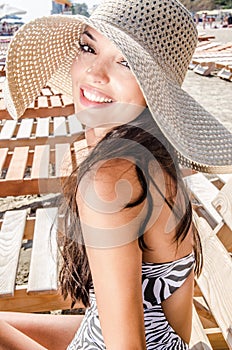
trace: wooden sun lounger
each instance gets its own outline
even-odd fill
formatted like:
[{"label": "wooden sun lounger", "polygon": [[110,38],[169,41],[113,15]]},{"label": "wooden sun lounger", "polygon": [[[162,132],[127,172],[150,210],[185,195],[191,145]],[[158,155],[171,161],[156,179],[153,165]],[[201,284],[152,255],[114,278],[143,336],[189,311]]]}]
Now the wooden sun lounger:
[{"label": "wooden sun lounger", "polygon": [[232,81],[232,60],[223,66],[222,62],[218,62],[216,63],[218,68],[220,67],[221,68],[217,75],[219,77],[225,80]]},{"label": "wooden sun lounger", "polygon": [[[59,116],[66,116],[70,115],[74,113],[74,106],[72,100],[66,96],[47,86],[42,89],[40,95],[36,97],[33,103],[27,108],[25,112],[21,118],[35,118],[39,117],[42,118],[52,116],[50,117]],[[3,98],[3,91],[2,93],[3,84],[0,84],[0,119],[12,119],[11,117],[6,109],[5,102]]]},{"label": "wooden sun lounger", "polygon": [[195,49],[194,55],[208,54],[219,53],[224,53],[231,52],[232,50],[232,43],[220,44],[220,43],[216,45],[207,45],[209,44],[202,46],[197,46],[196,51]]},{"label": "wooden sun lounger", "polygon": [[223,44],[212,42],[204,44],[198,44],[190,64],[189,65],[189,69],[193,70],[196,73],[201,75],[208,76],[212,74],[216,70],[220,70],[217,75],[221,78],[228,80],[232,80],[232,74],[230,74],[230,69],[227,68],[230,66],[232,59],[232,43]]},{"label": "wooden sun lounger", "polygon": [[200,319],[195,307],[193,307],[193,316],[192,333],[191,337],[190,344],[189,343],[190,350],[213,350],[212,346],[203,327]]},{"label": "wooden sun lounger", "polygon": [[[56,237],[56,230],[57,208],[37,209],[35,218],[30,218],[27,214],[27,210],[14,210],[6,213],[2,222],[1,221],[0,240],[0,311],[39,312],[50,310],[54,310],[69,309],[71,304],[70,299],[64,300],[60,293],[58,283],[58,262],[59,258]],[[17,286],[15,283],[18,267],[18,262],[20,257],[22,240],[27,239],[33,240],[28,280],[28,284]]]},{"label": "wooden sun lounger", "polygon": [[214,51],[212,52],[207,50],[203,50],[205,51],[195,52],[192,59],[194,60],[201,59],[214,59],[214,58],[218,59],[223,58],[221,59],[227,58],[231,58],[232,52],[232,50]]},{"label": "wooden sun lounger", "polygon": [[35,118],[28,118],[16,121],[17,120],[8,120],[0,121],[0,148],[8,148],[9,151],[13,151],[15,147],[19,147],[25,145],[32,149],[37,145],[49,144],[51,148],[54,148],[56,144],[61,143],[71,143],[75,136],[82,132],[82,126],[74,114],[67,117],[61,116],[57,117]]},{"label": "wooden sun lounger", "polygon": [[198,41],[201,42],[209,41],[211,39],[215,39],[215,36],[211,35],[201,34],[198,36]]},{"label": "wooden sun lounger", "polygon": [[211,182],[201,173],[196,173],[185,178],[185,183],[191,193],[193,200],[195,200],[198,207],[198,213],[204,210],[204,216],[208,218],[208,220],[211,224],[214,227],[222,222],[222,218],[212,205],[212,200],[219,194],[219,189]]},{"label": "wooden sun lounger", "polygon": [[4,77],[5,75],[5,65],[2,61],[1,63],[1,58],[0,60],[0,77]]},{"label": "wooden sun lounger", "polygon": [[[71,305],[70,297],[64,302],[59,290],[58,277],[58,270],[59,254],[56,242],[57,227],[56,222],[58,220],[56,207],[50,208],[43,207],[36,210],[36,217],[30,217],[27,209],[7,211],[0,223],[0,311],[13,311],[36,312],[52,310],[70,309]],[[0,168],[8,165],[7,175],[0,185],[0,190],[1,196],[24,194],[38,194],[43,192],[43,190],[47,193],[60,192],[60,180],[65,178],[72,170],[72,166],[78,164],[88,152],[85,140],[80,140],[72,145],[68,144],[57,144],[54,150],[50,150],[50,145],[42,145],[36,146],[34,150],[29,152],[29,146],[21,147],[16,147],[13,152],[8,152],[5,148],[0,149]],[[30,270],[27,284],[19,286],[15,284],[19,263],[19,259],[22,252],[22,248],[23,240],[33,240],[30,262]],[[24,177],[25,169],[26,165],[31,165],[31,170],[28,182]],[[54,168],[54,172],[51,176],[48,168]],[[74,307],[84,307],[80,303]]]},{"label": "wooden sun lounger", "polygon": [[[211,344],[213,349],[232,349],[232,334],[231,330],[232,320],[232,230],[232,175],[218,175],[210,180],[210,179],[199,173],[186,177],[185,181],[193,197],[193,201],[196,201],[194,218],[202,240],[204,262],[202,274],[196,281],[195,298],[195,306],[201,322],[200,328],[197,328],[197,335],[193,330],[192,340],[192,344],[196,345],[201,334],[202,337],[202,325],[203,330]],[[208,345],[203,341],[196,349],[204,349],[208,349]],[[194,319],[194,326],[198,323]],[[195,349],[193,345],[191,349]]]},{"label": "wooden sun lounger", "polygon": [[208,42],[210,43],[206,43],[203,45],[198,45],[195,51],[196,52],[201,51],[203,49],[205,50],[218,47],[222,44],[218,42]]},{"label": "wooden sun lounger", "polygon": [[0,179],[0,189],[1,197],[10,196],[15,196],[31,194],[54,193],[60,193],[60,182],[66,175],[71,173],[73,166],[79,162],[80,152],[76,153],[78,149],[83,148],[83,152],[87,152],[86,140],[74,142],[73,144],[64,143],[56,144],[53,150],[49,144],[35,146],[34,150],[30,150],[28,146],[19,147],[15,147],[13,151],[10,151],[6,148],[0,148],[0,171],[2,175]]},{"label": "wooden sun lounger", "polygon": [[226,60],[218,61],[215,62],[215,68],[218,69],[227,69],[228,71],[232,71],[232,57],[230,60]]},{"label": "wooden sun lounger", "polygon": [[[232,62],[232,53],[230,54],[225,56],[221,55],[205,56],[193,58],[191,64],[189,68],[194,70],[193,71],[196,73],[203,75],[209,75],[215,70],[219,70],[220,68],[224,68],[224,69],[229,66]],[[220,76],[219,74],[218,72],[218,76]]]},{"label": "wooden sun lounger", "polygon": [[204,218],[197,218],[197,226],[201,237],[204,259],[204,266],[200,277],[196,280],[203,296],[194,299],[200,304],[196,304],[197,311],[202,323],[206,335],[211,342],[213,349],[231,349],[232,345],[232,339],[230,330],[232,319],[232,304],[231,300],[232,290],[232,262],[231,257],[226,249],[218,237]]},{"label": "wooden sun lounger", "polygon": [[[191,175],[184,178],[185,183],[191,194],[192,198],[195,203],[196,209],[197,214],[206,218],[209,224],[210,223],[212,228],[219,227],[224,224],[225,214],[220,213],[215,207],[215,201],[217,201],[217,197],[222,198],[222,193],[224,198],[228,197],[226,202],[223,204],[226,208],[223,213],[227,210],[229,210],[229,206],[230,198],[230,190],[232,193],[232,174],[219,174],[215,175],[212,179],[207,178],[204,174],[200,173],[195,174]],[[225,197],[225,191],[229,191],[228,192]],[[231,227],[232,229],[232,222]],[[231,209],[232,212],[232,206]]]}]

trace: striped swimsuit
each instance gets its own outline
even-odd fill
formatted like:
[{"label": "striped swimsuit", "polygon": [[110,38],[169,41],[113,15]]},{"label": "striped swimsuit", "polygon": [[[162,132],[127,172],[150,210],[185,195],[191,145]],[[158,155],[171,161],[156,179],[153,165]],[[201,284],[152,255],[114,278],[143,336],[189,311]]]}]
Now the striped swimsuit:
[{"label": "striped swimsuit", "polygon": [[[146,343],[147,350],[185,350],[189,349],[188,345],[179,337],[168,322],[163,311],[161,303],[175,292],[185,281],[192,270],[195,262],[194,254],[192,253],[173,262],[163,263],[142,263],[142,287],[145,329]],[[83,321],[74,338],[66,350],[98,350],[106,349],[101,331],[100,323],[97,308],[95,295],[92,289],[90,293],[90,306],[86,311]]]}]

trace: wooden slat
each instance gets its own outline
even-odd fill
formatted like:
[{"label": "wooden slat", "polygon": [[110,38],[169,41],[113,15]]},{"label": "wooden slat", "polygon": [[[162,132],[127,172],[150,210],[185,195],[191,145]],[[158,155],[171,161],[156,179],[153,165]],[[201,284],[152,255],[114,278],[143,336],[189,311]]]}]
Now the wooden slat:
[{"label": "wooden slat", "polygon": [[20,124],[20,125],[16,138],[19,139],[29,138],[31,135],[33,124],[33,119],[23,119]]},{"label": "wooden slat", "polygon": [[49,292],[57,291],[57,271],[58,267],[57,254],[58,253],[57,248],[56,233],[57,227],[56,222],[57,208],[48,208],[44,209],[37,209],[36,214],[36,219],[33,243],[33,247],[32,251],[28,285],[28,293]]},{"label": "wooden slat", "polygon": [[[44,118],[57,116],[61,115],[66,116],[70,115],[75,112],[74,111],[74,107],[73,103],[65,105],[65,106],[58,107],[38,108],[34,107],[34,101],[26,110],[20,119],[31,118]],[[12,118],[6,109],[5,104],[3,99],[0,99],[0,119],[3,119],[12,120]]]},{"label": "wooden slat", "polygon": [[[29,151],[29,146],[23,147],[15,147],[13,152],[0,148],[0,168],[3,167],[2,176],[0,179],[0,192],[2,197],[9,196],[17,196],[30,194],[49,193],[60,193],[61,189],[60,184],[61,178],[71,175],[73,165],[74,166],[85,158],[89,151],[84,138],[76,142],[55,144],[56,138],[51,137],[46,145],[39,145]],[[74,148],[79,151],[76,156],[77,160],[75,164],[75,159]],[[64,136],[63,140],[70,140],[68,136]],[[53,144],[50,140],[54,140]]]},{"label": "wooden slat", "polygon": [[39,145],[35,147],[35,149],[32,167],[31,172],[31,179],[38,179],[45,178],[45,179],[49,177],[49,161],[50,157],[49,155],[50,149],[49,145]]},{"label": "wooden slat", "polygon": [[[10,151],[13,151],[15,147],[29,146],[30,150],[33,150],[36,145],[40,145],[49,144],[53,149],[56,143],[67,143],[71,144],[76,136],[75,140],[84,136],[81,125],[78,121],[74,115],[75,120],[67,117],[61,117],[54,117],[54,123],[53,118],[49,118],[49,126],[47,119],[45,122],[41,121],[36,121],[32,118],[23,119],[16,125],[15,134],[13,138],[6,139],[2,140],[0,138],[0,148],[9,148]],[[39,122],[37,133],[36,135],[36,129]],[[70,134],[70,128],[73,131]],[[69,120],[71,121],[69,126]]]},{"label": "wooden slat", "polygon": [[192,331],[190,343],[190,350],[213,350],[213,349],[210,343],[204,330],[198,315],[196,311],[195,307],[193,307],[193,318]]},{"label": "wooden slat", "polygon": [[[214,199],[213,198],[212,204],[218,211],[223,218],[225,223],[227,224],[231,231],[232,229],[232,176],[228,181],[223,187]],[[231,234],[232,236],[232,231]]]},{"label": "wooden slat", "polygon": [[86,139],[82,139],[77,142],[74,142],[74,149],[76,161],[76,164],[79,165],[87,156],[89,152]]},{"label": "wooden slat", "polygon": [[220,43],[218,42],[209,42],[211,43],[207,43],[201,46],[198,46],[195,51],[196,54],[197,52],[203,50],[201,49],[205,50],[217,47],[221,46],[220,45]]},{"label": "wooden slat", "polygon": [[27,160],[28,157],[29,147],[16,147],[14,150],[14,152],[9,166],[8,171],[6,175],[6,180],[19,180],[23,179],[25,171]]},{"label": "wooden slat", "polygon": [[59,117],[54,117],[54,130],[53,132],[55,137],[60,136],[66,136],[67,134],[66,122],[65,117],[61,116]]},{"label": "wooden slat", "polygon": [[46,118],[38,118],[37,120],[36,137],[48,137],[49,135],[49,122],[50,118],[48,117]]},{"label": "wooden slat", "polygon": [[228,226],[222,223],[223,224],[218,225],[214,230],[217,235],[217,236],[225,247],[228,252],[231,253],[231,258],[232,256],[232,233]]},{"label": "wooden slat", "polygon": [[212,35],[208,35],[202,34],[198,36],[198,40],[201,42],[204,41],[208,41],[209,39],[213,39],[216,37]]},{"label": "wooden slat", "polygon": [[52,108],[53,107],[61,107],[62,105],[59,95],[55,95],[57,96],[51,96],[50,98]]},{"label": "wooden slat", "polygon": [[202,204],[204,208],[209,214],[216,222],[218,224],[222,221],[221,217],[212,205],[212,200],[216,197],[219,192],[219,191],[202,173],[198,173],[190,176],[185,177],[184,180],[186,185],[197,200]]},{"label": "wooden slat", "polygon": [[[15,291],[14,297],[8,297],[0,298],[0,310],[3,311],[26,312],[42,312],[54,310],[61,310],[70,309],[71,301],[69,297],[64,301],[63,297],[59,293],[55,294],[32,294],[28,295],[26,292],[25,286],[19,286]],[[76,307],[83,307],[82,303],[77,303]]]},{"label": "wooden slat", "polygon": [[[0,119],[3,119],[5,114],[6,114],[6,112],[5,108],[6,108],[4,99],[0,97]],[[8,116],[8,113],[7,114]]]},{"label": "wooden slat", "polygon": [[1,131],[0,136],[0,140],[4,140],[9,139],[13,136],[17,122],[16,120],[7,120],[4,125]]},{"label": "wooden slat", "polygon": [[[44,265],[37,267],[41,270],[39,273],[37,268],[29,273],[36,273],[35,281],[39,274],[45,274],[49,282],[54,279],[53,269],[49,270],[46,265],[48,261],[55,265],[53,253],[56,249],[55,225],[51,240],[50,240],[50,228],[53,221],[56,208],[52,208],[51,211],[44,209],[39,210],[44,213],[45,217],[40,217],[40,221],[36,216],[37,228],[35,226],[35,218],[26,217],[26,211],[22,210],[7,212],[1,226],[0,237],[0,311],[6,311],[29,312],[41,312],[51,310],[69,309],[71,305],[71,300],[69,296],[65,302],[59,291],[51,290],[45,291],[43,287],[42,292],[35,292],[27,293],[28,285],[23,285],[15,286],[15,279],[17,267],[18,256],[15,251],[16,240],[18,242],[17,252],[19,252],[23,233],[24,232],[23,239],[37,239],[33,237],[35,231],[39,240],[40,247],[35,243],[33,244],[32,251],[35,249],[40,264],[42,259]],[[11,280],[10,293],[5,286]],[[77,303],[74,307],[83,307],[82,303]],[[45,250],[43,244],[46,244],[44,240],[44,235],[47,242]],[[51,275],[51,278],[48,277],[47,273]],[[48,257],[45,252],[47,248]],[[55,282],[50,286],[53,288]],[[43,229],[48,229],[45,233]],[[45,220],[48,225],[44,224]],[[55,245],[50,244],[51,241]],[[42,251],[42,256],[39,255]],[[11,266],[14,262],[14,267]],[[44,282],[44,277],[41,278]],[[7,273],[4,272],[6,268]],[[55,247],[53,251],[52,247]]]},{"label": "wooden slat", "polygon": [[14,211],[6,212],[5,215],[0,234],[0,295],[14,295],[14,290],[18,261],[26,219],[27,214],[26,210],[16,210]]},{"label": "wooden slat", "polygon": [[38,96],[38,108],[48,108],[48,101],[46,96]]},{"label": "wooden slat", "polygon": [[195,218],[196,226],[199,232],[201,239],[203,251],[204,261],[203,269],[201,274],[197,281],[204,296],[218,325],[219,326],[226,341],[230,349],[232,349],[232,334],[229,330],[232,324],[232,305],[231,301],[232,289],[232,261],[229,254],[214,232],[208,224],[205,219],[194,216]]},{"label": "wooden slat", "polygon": [[211,311],[208,306],[201,292],[201,296],[197,297],[194,294],[194,305],[202,324],[205,329],[212,328],[217,328],[218,326],[213,316]]},{"label": "wooden slat", "polygon": [[71,105],[73,105],[73,100],[69,97],[65,95],[61,95],[61,98],[64,106]]},{"label": "wooden slat", "polygon": [[0,64],[0,77],[5,77],[5,72],[6,74],[5,69],[5,64]]},{"label": "wooden slat", "polygon": [[209,328],[205,330],[208,338],[211,343],[212,345],[213,343],[213,349],[216,350],[228,350],[228,345],[227,345],[225,340],[221,332],[220,328]]},{"label": "wooden slat", "polygon": [[7,156],[8,150],[8,148],[1,148],[0,151],[0,173],[2,170]]},{"label": "wooden slat", "polygon": [[35,147],[36,153],[32,150],[29,151],[29,147],[15,147],[13,154],[9,151],[7,155],[5,149],[1,159],[1,151],[0,154],[0,160],[4,167],[4,178],[0,178],[0,192],[2,197],[9,196],[15,196],[31,194],[48,193],[58,193],[61,191],[60,184],[60,176],[63,177],[69,175],[72,170],[72,164],[70,144],[58,144],[48,152],[48,145],[41,145],[42,147]]},{"label": "wooden slat", "polygon": [[232,179],[232,174],[217,174],[219,179],[225,184],[228,182],[231,177]]},{"label": "wooden slat", "polygon": [[69,144],[57,144],[55,148],[56,152],[55,171],[56,177],[62,177],[70,175],[72,170],[72,164],[70,148]]},{"label": "wooden slat", "polygon": [[46,87],[42,89],[41,92],[43,95],[44,96],[51,96],[52,94],[51,90],[47,87]]},{"label": "wooden slat", "polygon": [[[229,69],[225,68],[222,68],[217,74],[218,77],[226,80],[230,80],[228,81],[232,80],[232,73]],[[231,61],[230,62],[231,64]]]},{"label": "wooden slat", "polygon": [[74,135],[78,133],[83,132],[83,128],[81,124],[77,118],[78,117],[74,114],[69,116],[68,117],[69,127],[69,131],[71,135]]}]

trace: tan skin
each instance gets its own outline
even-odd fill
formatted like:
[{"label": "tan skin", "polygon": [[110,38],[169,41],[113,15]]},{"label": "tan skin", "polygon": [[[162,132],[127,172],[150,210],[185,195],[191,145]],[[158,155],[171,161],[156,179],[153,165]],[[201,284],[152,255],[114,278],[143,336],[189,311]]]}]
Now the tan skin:
[{"label": "tan skin", "polygon": [[[107,164],[100,164],[84,177],[77,195],[77,203],[79,207],[83,233],[94,284],[103,336],[107,349],[112,350],[125,349],[129,350],[146,349],[144,329],[141,281],[141,262],[166,262],[175,260],[187,255],[192,251],[192,235],[190,231],[183,243],[177,245],[173,240],[175,233],[174,227],[167,234],[167,217],[172,223],[172,214],[169,208],[154,189],[150,188],[154,200],[159,203],[157,216],[154,209],[153,221],[148,223],[144,238],[151,250],[142,252],[138,246],[136,235],[139,223],[143,221],[146,211],[146,201],[138,206],[126,209],[122,209],[126,201],[124,197],[125,187],[129,188],[129,202],[137,199],[141,193],[141,188],[136,176],[133,160],[129,159],[109,160]],[[104,109],[109,103],[113,104],[119,102],[133,104],[145,108],[145,101],[137,83],[120,52],[105,38],[91,28],[87,28],[87,34],[83,34],[82,43],[85,47],[80,59],[74,62],[71,69],[73,85],[73,93],[76,112],[95,106],[97,97],[103,98],[100,108]],[[54,349],[59,350],[65,349],[71,341],[81,322],[83,316],[46,315],[7,313],[0,313],[0,350]],[[184,284],[170,297],[162,303],[165,314],[171,325],[184,341],[189,342],[191,330],[193,285],[194,276],[192,272]],[[110,127],[107,122],[104,126],[94,127],[89,126],[86,130],[86,137],[88,145],[92,148]],[[97,209],[89,194],[88,189],[92,187],[95,191],[95,195],[99,198]],[[91,227],[94,221],[94,231],[100,235],[99,246],[96,246]],[[105,232],[112,232],[112,238],[105,243],[104,238]],[[159,173],[152,173],[158,183],[161,177]],[[122,77],[126,77],[125,84],[121,85]],[[123,233],[122,240],[118,234],[121,229]],[[87,56],[87,60],[81,60],[83,56]],[[151,163],[151,173],[155,169]]]}]

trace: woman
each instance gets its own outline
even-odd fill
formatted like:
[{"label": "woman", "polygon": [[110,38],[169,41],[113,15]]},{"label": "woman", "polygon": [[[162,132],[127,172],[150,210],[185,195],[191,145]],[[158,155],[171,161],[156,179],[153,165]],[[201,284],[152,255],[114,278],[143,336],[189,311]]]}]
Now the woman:
[{"label": "woman", "polygon": [[87,308],[84,318],[80,316],[23,315],[5,313],[1,314],[0,343],[3,349],[140,349],[188,349],[191,332],[192,306],[194,272],[199,273],[201,265],[201,255],[200,244],[192,222],[192,209],[182,178],[179,163],[200,171],[217,172],[231,172],[232,156],[232,136],[226,129],[180,88],[197,42],[197,34],[191,15],[178,1],[123,1],[113,2],[109,0],[101,3],[90,19],[71,16],[53,16],[36,20],[21,28],[14,38],[8,52],[5,97],[8,102],[8,108],[13,117],[19,117],[34,97],[47,82],[61,91],[73,96],[77,117],[85,126],[85,135],[89,153],[63,185],[64,203],[60,209],[65,219],[61,250],[64,259],[60,274],[61,287],[64,297],[70,294],[74,304],[79,298]]}]

